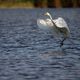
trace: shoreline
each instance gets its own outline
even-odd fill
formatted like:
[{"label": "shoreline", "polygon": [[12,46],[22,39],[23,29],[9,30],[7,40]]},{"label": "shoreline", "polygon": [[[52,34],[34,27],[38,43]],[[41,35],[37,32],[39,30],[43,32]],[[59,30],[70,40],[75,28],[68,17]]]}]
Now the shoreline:
[{"label": "shoreline", "polygon": [[20,3],[16,3],[8,2],[10,3],[6,2],[8,3],[3,2],[5,3],[0,3],[0,8],[35,8],[33,4],[30,2],[24,2],[26,3],[22,2],[24,3],[18,2]]}]

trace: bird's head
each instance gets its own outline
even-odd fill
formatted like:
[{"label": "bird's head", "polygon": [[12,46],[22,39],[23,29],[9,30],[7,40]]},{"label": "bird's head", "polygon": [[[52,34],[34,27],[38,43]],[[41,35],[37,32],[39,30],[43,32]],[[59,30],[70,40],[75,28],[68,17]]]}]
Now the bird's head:
[{"label": "bird's head", "polygon": [[50,14],[51,13],[47,12],[43,15],[50,16]]},{"label": "bird's head", "polygon": [[49,12],[47,12],[43,15],[48,16],[52,19],[52,18]]}]

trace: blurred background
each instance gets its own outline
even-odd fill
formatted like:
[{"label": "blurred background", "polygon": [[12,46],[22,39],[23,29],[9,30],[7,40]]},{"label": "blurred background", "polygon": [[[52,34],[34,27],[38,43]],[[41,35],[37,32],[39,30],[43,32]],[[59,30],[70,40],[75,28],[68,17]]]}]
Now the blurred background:
[{"label": "blurred background", "polygon": [[0,8],[48,8],[46,7],[51,8],[67,8],[68,7],[69,8],[76,7],[74,8],[79,7],[80,7],[80,0],[0,0]]}]

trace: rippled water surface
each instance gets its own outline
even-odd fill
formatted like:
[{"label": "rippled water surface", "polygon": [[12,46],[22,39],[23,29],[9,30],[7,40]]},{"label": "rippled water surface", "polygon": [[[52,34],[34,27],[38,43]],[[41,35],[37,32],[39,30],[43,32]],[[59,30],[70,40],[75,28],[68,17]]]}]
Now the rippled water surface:
[{"label": "rippled water surface", "polygon": [[[0,80],[80,80],[80,9],[0,9]],[[70,38],[65,41],[63,46],[61,50],[61,48],[59,48],[59,44],[57,40],[55,40],[52,33],[45,31],[39,29],[36,23],[37,18],[41,18],[45,17],[42,15],[47,11],[48,11],[52,14],[53,18],[63,17],[65,19],[69,26],[71,33]]]}]

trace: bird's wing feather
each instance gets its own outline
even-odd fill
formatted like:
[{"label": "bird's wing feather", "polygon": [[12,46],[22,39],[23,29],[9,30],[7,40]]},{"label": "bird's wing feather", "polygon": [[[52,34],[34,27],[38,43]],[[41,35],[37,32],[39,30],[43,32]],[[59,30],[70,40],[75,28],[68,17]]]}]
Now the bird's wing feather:
[{"label": "bird's wing feather", "polygon": [[56,23],[57,27],[61,28],[64,27],[68,27],[67,24],[63,18],[59,17],[59,18],[55,20],[55,25]]},{"label": "bird's wing feather", "polygon": [[42,29],[47,30],[48,29],[49,30],[53,25],[50,19],[45,19],[47,20],[42,19],[38,19],[37,22],[37,24],[41,30]]},{"label": "bird's wing feather", "polygon": [[58,29],[59,27],[61,29],[62,28],[61,32],[62,31],[68,31],[66,32],[70,33],[70,31],[66,22],[63,18],[60,17],[54,21]]},{"label": "bird's wing feather", "polygon": [[60,32],[66,37],[70,36],[69,35],[68,29],[64,27],[62,28],[60,28]]}]

